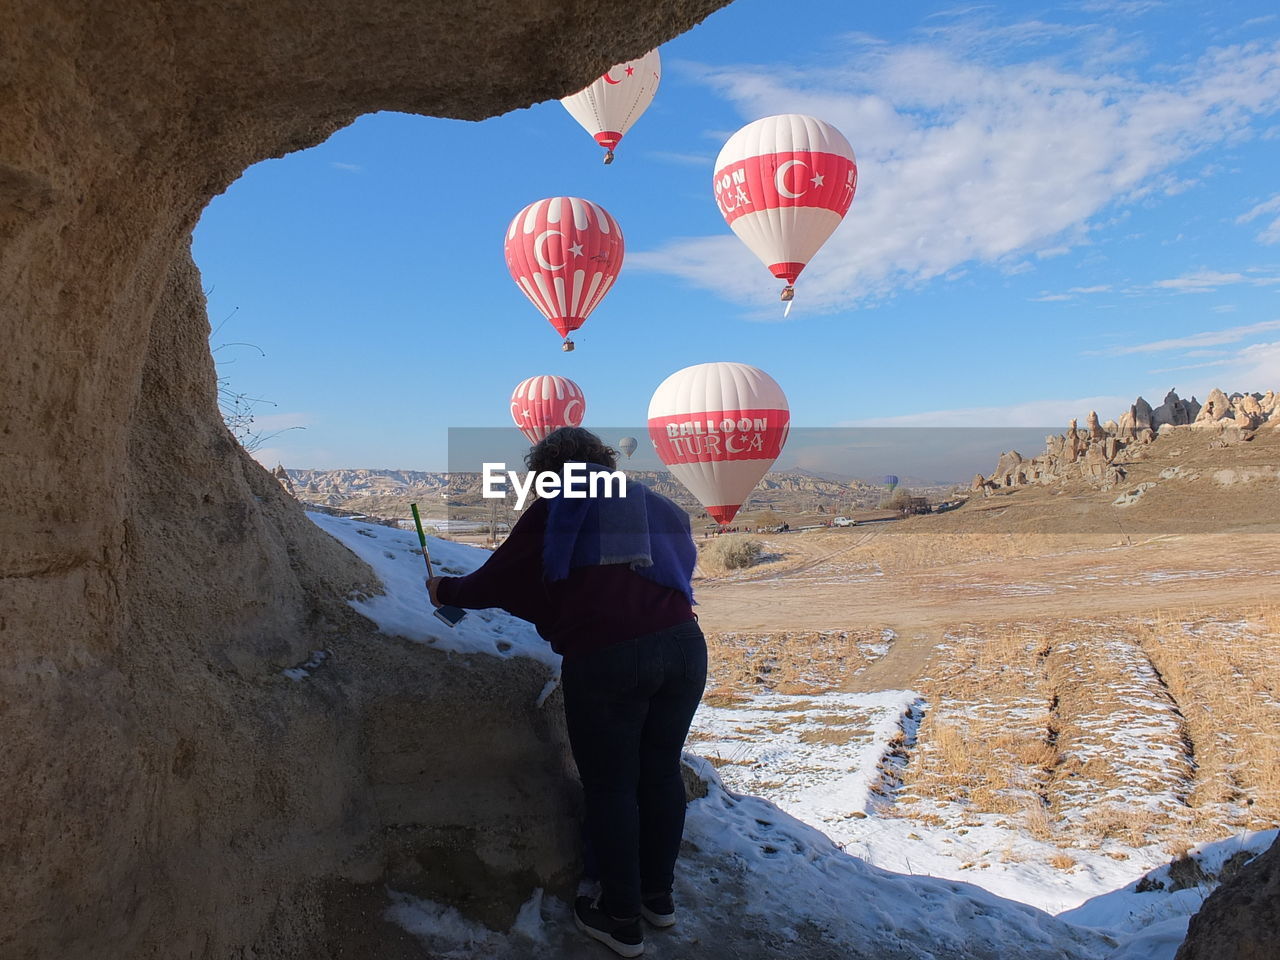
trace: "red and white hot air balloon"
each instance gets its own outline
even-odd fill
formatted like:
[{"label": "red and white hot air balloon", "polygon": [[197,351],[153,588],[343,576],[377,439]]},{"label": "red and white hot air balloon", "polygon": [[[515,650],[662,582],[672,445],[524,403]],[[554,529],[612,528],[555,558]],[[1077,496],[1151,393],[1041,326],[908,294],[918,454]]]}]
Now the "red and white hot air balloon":
[{"label": "red and white hot air balloon", "polygon": [[579,92],[560,100],[568,112],[607,152],[604,159],[605,164],[613,163],[614,148],[652,101],[660,81],[661,65],[659,52],[655,49],[639,59],[614,66],[601,77]]},{"label": "red and white hot air balloon", "polygon": [[602,207],[590,201],[573,197],[555,197],[536,201],[520,211],[510,223],[505,240],[505,256],[511,276],[532,303],[565,339],[563,349],[569,352],[574,347],[567,334],[580,327],[613,285],[624,261],[624,241],[619,225]]},{"label": "red and white hot air balloon", "polygon": [[802,270],[843,219],[852,202],[857,184],[857,167],[852,147],[838,129],[817,118],[796,114],[786,114],[759,119],[737,131],[722,148],[715,163],[714,192],[721,213],[736,234],[776,277],[787,281],[781,297],[787,302],[793,297],[795,281]]},{"label": "red and white hot air balloon", "polygon": [[655,391],[648,410],[648,431],[661,460],[719,523],[727,524],[780,454],[789,430],[789,407],[783,391],[769,375],[756,367],[734,362],[712,362],[688,367],[669,376]]},{"label": "red and white hot air balloon", "polygon": [[564,377],[553,375],[543,375],[526,378],[514,390],[511,399],[511,415],[517,427],[530,442],[535,444],[557,429],[567,426],[580,426],[585,412],[585,395],[576,383]]}]

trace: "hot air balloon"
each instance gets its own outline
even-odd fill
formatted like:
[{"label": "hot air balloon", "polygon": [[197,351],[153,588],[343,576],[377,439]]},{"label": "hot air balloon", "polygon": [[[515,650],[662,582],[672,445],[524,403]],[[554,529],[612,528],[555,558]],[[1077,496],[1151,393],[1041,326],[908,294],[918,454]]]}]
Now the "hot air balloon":
[{"label": "hot air balloon", "polygon": [[585,412],[585,395],[579,386],[567,378],[551,374],[526,378],[513,391],[511,399],[511,416],[523,435],[532,443],[537,443],[553,431],[563,426],[580,426]]},{"label": "hot air balloon", "polygon": [[838,129],[817,118],[794,113],[755,120],[735,133],[722,148],[715,163],[714,192],[720,211],[735,233],[777,278],[787,281],[780,299],[790,302],[799,273],[840,223],[853,199],[857,183],[857,170],[854,152]]},{"label": "hot air balloon", "polygon": [[740,506],[780,454],[789,429],[789,408],[783,391],[768,374],[752,366],[728,361],[690,366],[669,376],[655,391],[648,410],[648,429],[660,459],[720,524],[731,522]]},{"label": "hot air balloon", "polygon": [[554,197],[533,202],[518,213],[510,223],[505,240],[505,256],[510,273],[524,294],[563,336],[565,352],[575,349],[567,334],[581,326],[613,284],[623,263],[624,241],[619,225],[602,207],[590,201],[572,197]]},{"label": "hot air balloon", "polygon": [[638,446],[636,438],[628,436],[620,438],[618,445],[619,450],[629,459],[631,458]]},{"label": "hot air balloon", "polygon": [[617,144],[652,101],[660,81],[661,67],[659,52],[655,49],[639,59],[614,66],[601,77],[581,91],[560,100],[568,112],[606,151],[604,163],[611,164]]},{"label": "hot air balloon", "polygon": [[886,488],[891,493],[899,483],[899,477],[896,475],[886,475],[881,479]]}]

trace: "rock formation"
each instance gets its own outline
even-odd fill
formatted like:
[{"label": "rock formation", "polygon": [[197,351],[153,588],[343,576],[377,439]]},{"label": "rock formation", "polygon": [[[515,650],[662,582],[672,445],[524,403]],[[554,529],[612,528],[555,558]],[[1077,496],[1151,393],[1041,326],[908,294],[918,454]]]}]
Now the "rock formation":
[{"label": "rock formation", "polygon": [[277,464],[276,468],[272,472],[273,477],[289,495],[296,498],[297,492],[291,479],[288,472],[281,464]]},{"label": "rock formation", "polygon": [[1177,952],[1175,960],[1273,960],[1280,944],[1280,837],[1268,850],[1241,868],[1239,872],[1214,890],[1190,921],[1186,939]]},{"label": "rock formation", "polygon": [[1211,392],[1194,421],[1197,424],[1213,424],[1221,420],[1234,417],[1234,408],[1230,399],[1219,389],[1215,388]]},{"label": "rock formation", "polygon": [[1126,476],[1124,464],[1141,455],[1145,447],[1170,430],[1186,428],[1213,433],[1212,444],[1221,445],[1248,439],[1255,430],[1265,425],[1280,427],[1280,397],[1270,390],[1265,394],[1235,394],[1230,397],[1215,388],[1202,406],[1194,397],[1184,401],[1171,389],[1160,406],[1154,409],[1140,396],[1118,420],[1101,423],[1095,410],[1090,412],[1083,431],[1071,420],[1065,433],[1047,437],[1045,452],[1029,460],[1014,450],[1002,454],[991,476],[975,476],[970,489],[990,494],[998,489],[1036,483],[1052,483],[1065,479],[1080,479],[1106,490],[1123,483]]},{"label": "rock formation", "polygon": [[[253,163],[319,143],[360,115],[380,109],[475,120],[575,91],[618,60],[638,55],[697,22],[726,0],[441,3],[437,0],[276,0],[262,4],[125,0],[9,0],[0,29],[0,501],[0,956],[34,960],[337,957],[332,905],[381,890],[387,878],[424,892],[446,887],[453,901],[500,926],[535,885],[563,889],[576,857],[571,778],[555,707],[533,708],[546,674],[532,663],[449,657],[379,636],[342,601],[352,590],[376,590],[367,568],[306,520],[299,505],[235,444],[218,416],[207,316],[188,241],[201,210]],[[331,652],[323,669],[299,685],[280,675],[319,648]],[[357,956],[379,956],[373,908]]]},{"label": "rock formation", "polygon": [[1193,422],[1199,411],[1199,405],[1194,399],[1187,401],[1179,399],[1175,391],[1171,389],[1164,399],[1163,403],[1152,412],[1152,426],[1157,430],[1166,425],[1181,426]]}]

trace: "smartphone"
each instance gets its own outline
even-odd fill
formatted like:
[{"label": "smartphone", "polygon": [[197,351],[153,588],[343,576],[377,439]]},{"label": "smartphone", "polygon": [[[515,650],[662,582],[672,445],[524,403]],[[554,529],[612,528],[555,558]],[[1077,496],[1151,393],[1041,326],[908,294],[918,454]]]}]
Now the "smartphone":
[{"label": "smartphone", "polygon": [[445,605],[434,609],[434,616],[451,627],[454,627],[465,618],[467,611],[458,607]]}]

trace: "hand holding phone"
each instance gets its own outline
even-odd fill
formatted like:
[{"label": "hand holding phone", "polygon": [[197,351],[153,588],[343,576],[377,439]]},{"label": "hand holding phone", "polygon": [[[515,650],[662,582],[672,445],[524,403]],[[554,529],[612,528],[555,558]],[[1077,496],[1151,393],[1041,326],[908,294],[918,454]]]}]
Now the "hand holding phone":
[{"label": "hand holding phone", "polygon": [[431,576],[426,582],[430,601],[435,608],[434,615],[443,622],[454,628],[465,616],[467,612],[463,609],[455,606],[440,604],[437,592],[441,578],[437,576]]}]

